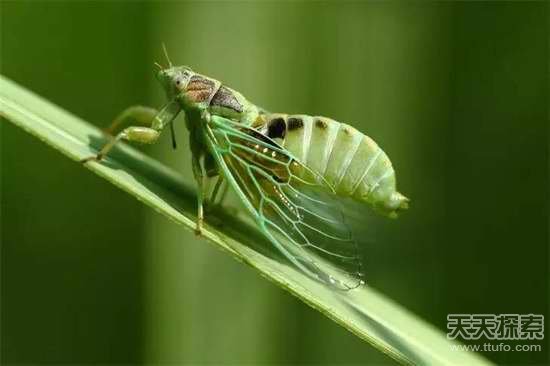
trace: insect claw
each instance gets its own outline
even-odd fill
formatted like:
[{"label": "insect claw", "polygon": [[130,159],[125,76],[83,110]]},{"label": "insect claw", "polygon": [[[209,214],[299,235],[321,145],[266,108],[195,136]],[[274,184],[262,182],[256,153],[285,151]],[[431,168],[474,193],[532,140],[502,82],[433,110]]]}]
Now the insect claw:
[{"label": "insect claw", "polygon": [[91,157],[84,158],[79,161],[80,163],[85,164],[91,161],[100,162],[103,158],[104,156],[101,154],[96,154],[98,155],[89,156]]},{"label": "insect claw", "polygon": [[198,219],[197,222],[196,227],[194,231],[196,236],[202,236],[202,224],[203,220],[202,219]]}]

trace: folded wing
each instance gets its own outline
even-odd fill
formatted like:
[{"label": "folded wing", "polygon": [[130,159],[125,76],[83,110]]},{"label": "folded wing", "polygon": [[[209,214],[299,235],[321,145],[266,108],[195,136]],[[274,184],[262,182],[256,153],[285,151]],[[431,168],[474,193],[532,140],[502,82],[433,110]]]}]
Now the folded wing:
[{"label": "folded wing", "polygon": [[363,283],[361,263],[355,242],[339,208],[339,203],[333,189],[323,177],[309,169],[272,140],[251,128],[240,125],[228,119],[213,116],[207,128],[207,139],[211,150],[227,179],[254,217],[261,230],[277,249],[285,255],[289,261],[307,275],[330,286],[343,290],[349,290],[357,287]]}]

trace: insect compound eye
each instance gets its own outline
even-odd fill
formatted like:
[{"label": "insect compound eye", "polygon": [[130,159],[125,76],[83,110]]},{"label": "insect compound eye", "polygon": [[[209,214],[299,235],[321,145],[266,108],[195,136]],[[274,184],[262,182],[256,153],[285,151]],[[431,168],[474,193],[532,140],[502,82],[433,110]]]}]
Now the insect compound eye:
[{"label": "insect compound eye", "polygon": [[174,80],[174,84],[176,88],[180,89],[184,86],[185,82],[184,75],[183,75],[179,74],[181,75],[176,76]]}]

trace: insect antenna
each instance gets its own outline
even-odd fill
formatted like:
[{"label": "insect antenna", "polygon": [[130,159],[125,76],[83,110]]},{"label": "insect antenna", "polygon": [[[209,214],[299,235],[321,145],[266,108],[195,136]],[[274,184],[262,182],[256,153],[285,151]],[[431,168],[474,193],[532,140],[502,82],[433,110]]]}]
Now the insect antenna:
[{"label": "insect antenna", "polygon": [[155,62],[154,62],[154,65],[160,69],[158,70],[162,70],[165,68],[161,65],[159,64],[161,63]]},{"label": "insect antenna", "polygon": [[172,121],[170,124],[170,128],[172,143],[173,149],[176,150],[177,148],[177,146],[175,134],[174,122]]},{"label": "insect antenna", "polygon": [[168,63],[170,68],[174,67],[173,66],[173,65],[168,55],[168,54],[165,43],[163,41],[162,45],[163,51],[166,59]]}]

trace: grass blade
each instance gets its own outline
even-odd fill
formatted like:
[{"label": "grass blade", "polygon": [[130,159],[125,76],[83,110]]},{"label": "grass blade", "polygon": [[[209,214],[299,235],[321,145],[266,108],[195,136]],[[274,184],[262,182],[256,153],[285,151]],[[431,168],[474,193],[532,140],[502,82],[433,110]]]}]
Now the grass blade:
[{"label": "grass blade", "polygon": [[[411,313],[371,287],[366,286],[346,293],[337,293],[311,280],[295,270],[278,262],[258,249],[263,239],[244,227],[250,224],[218,211],[219,221],[228,223],[222,229],[206,225],[203,234],[205,238],[237,259],[255,268],[261,275],[275,283],[402,364],[471,365],[486,365],[490,363],[473,352],[453,350],[451,346],[459,344],[447,340],[444,334]],[[103,164],[87,163],[86,168],[90,169],[162,214],[192,231],[195,227],[195,195],[192,188],[186,186],[181,177],[158,162],[121,143]],[[75,161],[96,153],[98,148],[104,144],[104,138],[99,130],[81,119],[67,112],[0,75],[0,115],[51,146]]]}]

